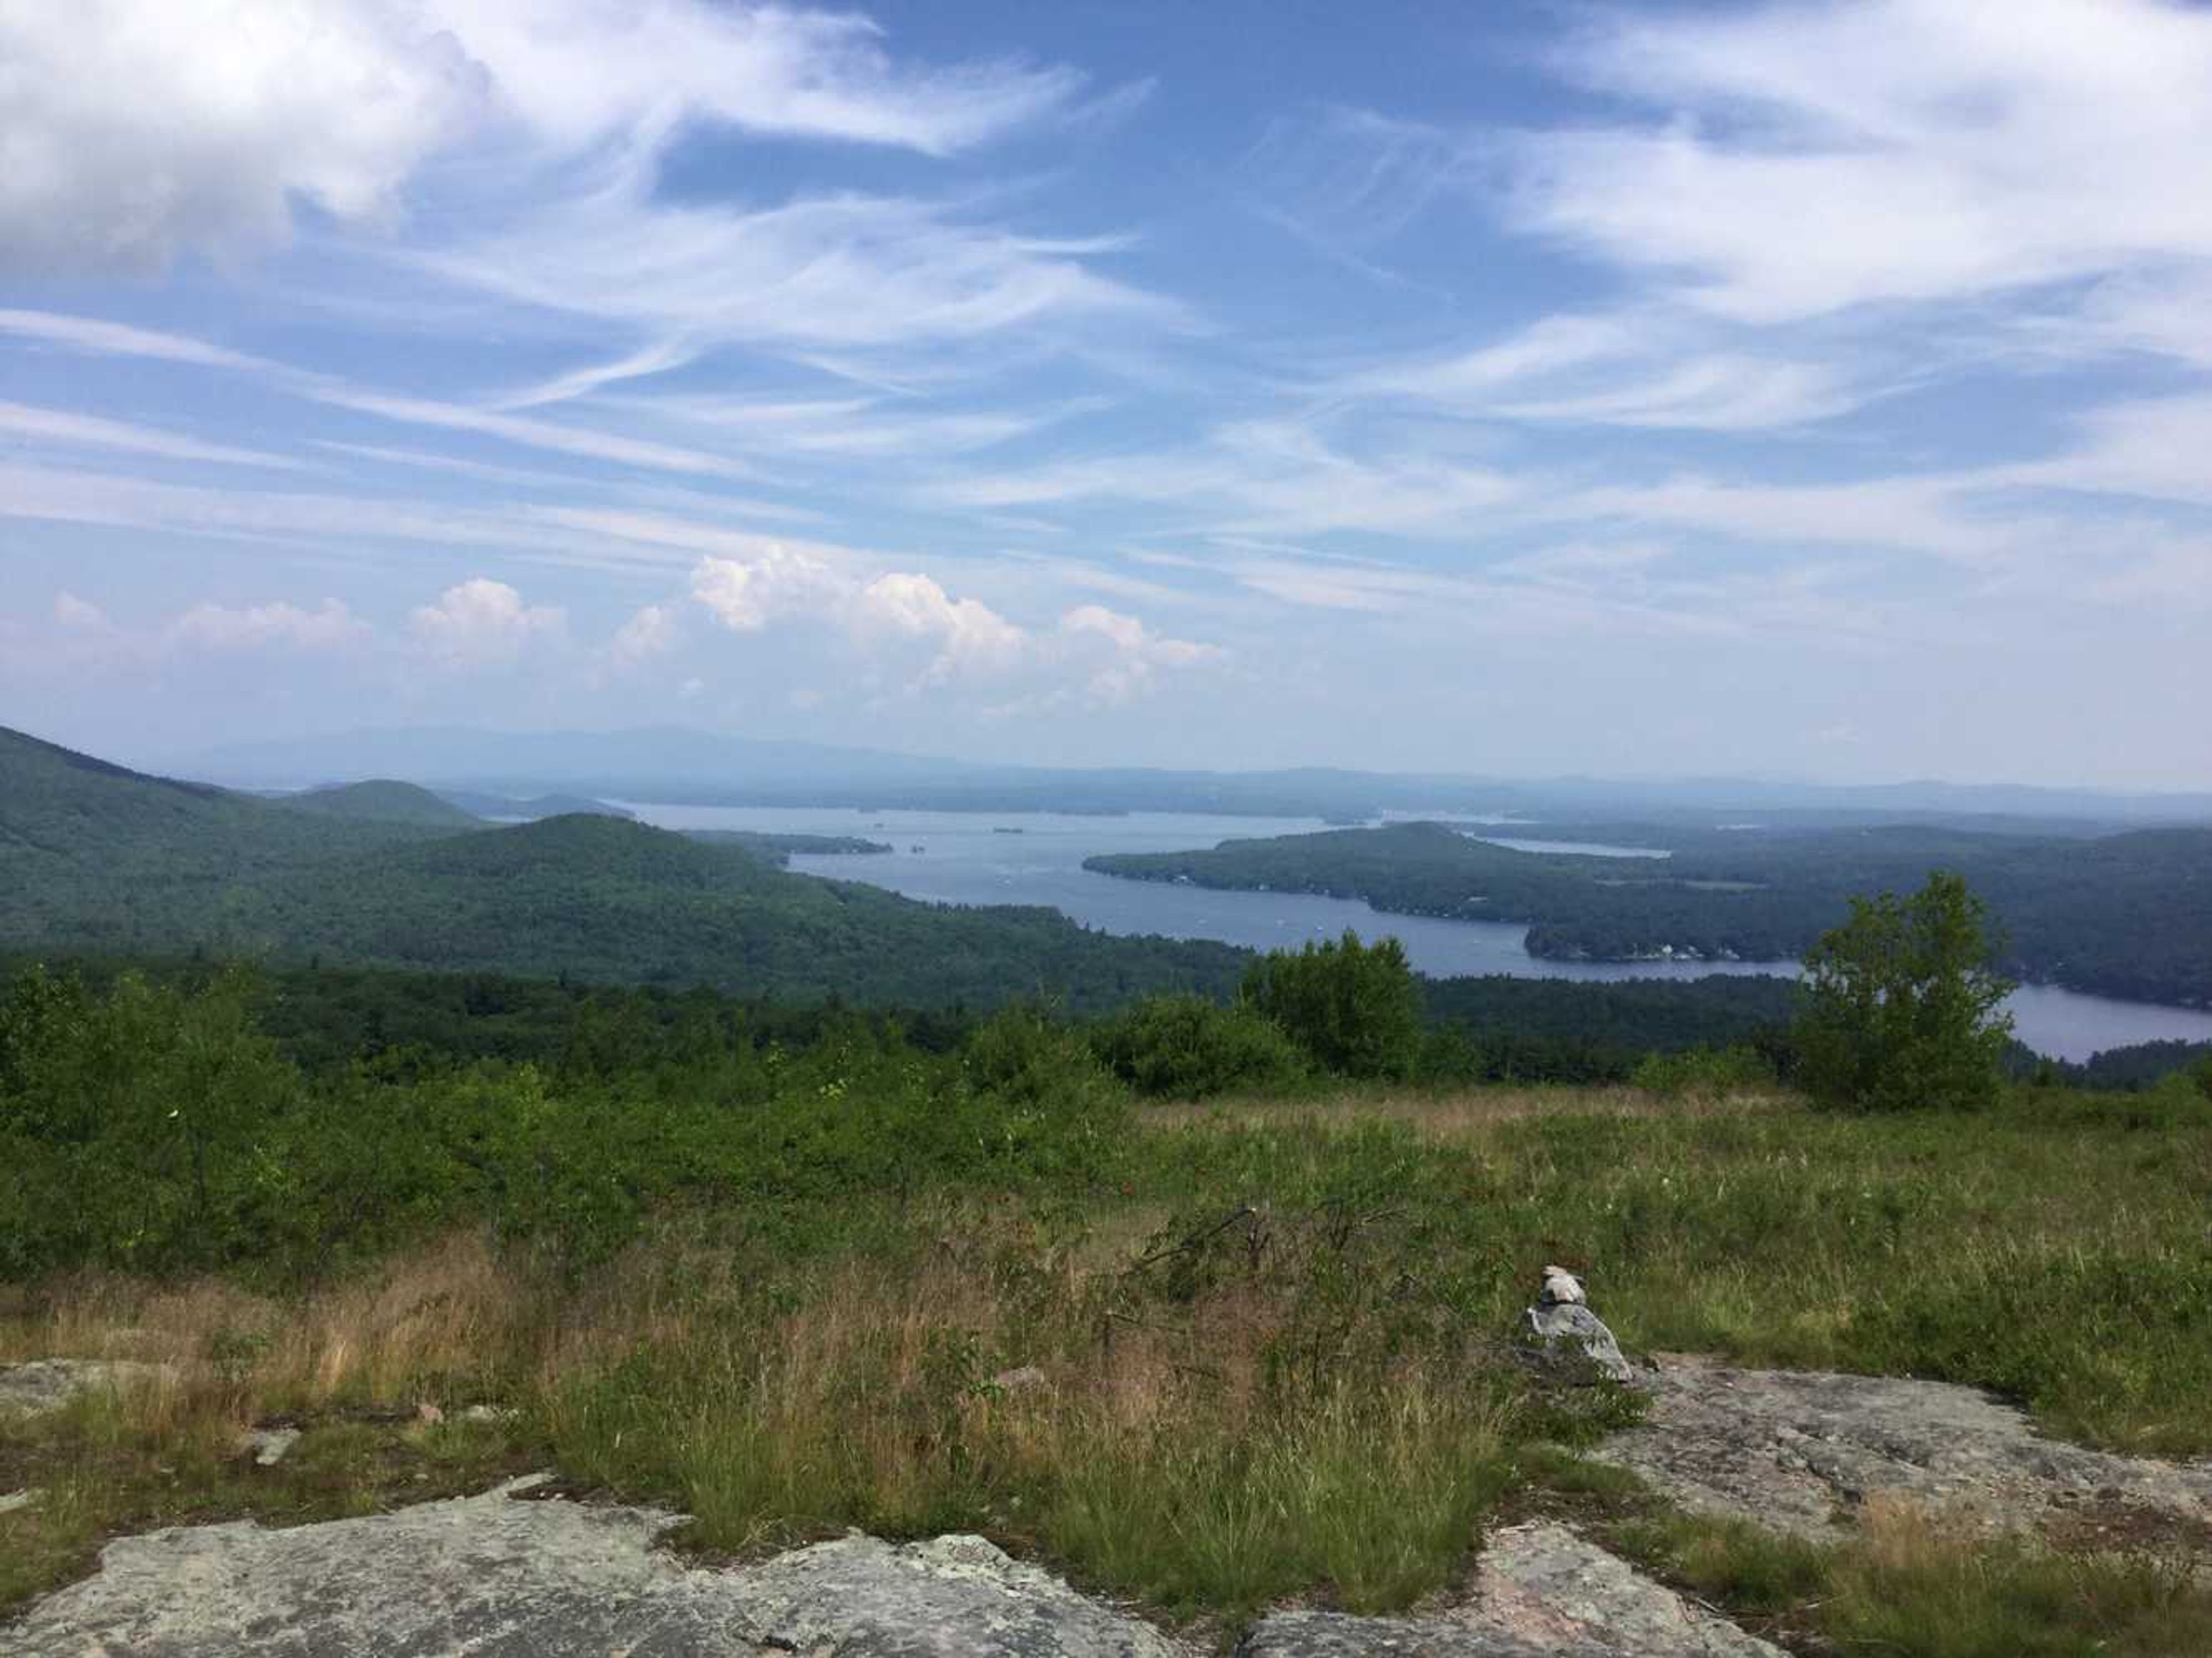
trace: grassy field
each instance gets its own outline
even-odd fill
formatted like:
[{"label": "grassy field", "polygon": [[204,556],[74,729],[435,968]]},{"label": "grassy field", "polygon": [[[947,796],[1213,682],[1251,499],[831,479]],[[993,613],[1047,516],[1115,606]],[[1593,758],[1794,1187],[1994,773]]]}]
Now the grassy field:
[{"label": "grassy field", "polygon": [[[1488,1524],[1527,1511],[1562,1511],[1797,1649],[1931,1655],[2212,1650],[2212,1599],[2172,1559],[1961,1543],[1924,1515],[1882,1512],[1845,1549],[1820,1550],[1688,1518],[1575,1454],[1637,1408],[1609,1389],[1541,1390],[1503,1348],[1542,1265],[1571,1265],[1629,1349],[1712,1351],[1748,1362],[1942,1377],[1990,1387],[2024,1404],[2048,1431],[2140,1454],[2212,1452],[2212,1117],[2179,1093],[2124,1099],[2023,1090],[1996,1114],[1875,1120],[1814,1114],[1784,1094],[1668,1100],[1629,1090],[1496,1090],[1450,1096],[1366,1090],[1202,1107],[1127,1108],[1099,1153],[1046,1178],[889,1179],[716,1202],[690,1192],[603,1259],[462,1226],[316,1281],[65,1272],[0,1291],[0,1357],[116,1355],[167,1363],[161,1379],[0,1430],[0,1490],[38,1487],[38,1503],[0,1516],[0,1594],[14,1601],[88,1569],[103,1536],[173,1521],[252,1512],[280,1522],[366,1511],[550,1466],[580,1488],[664,1502],[695,1515],[682,1546],[742,1556],[856,1527],[895,1535],[966,1529],[1225,1637],[1255,1608],[1289,1600],[1385,1611],[1450,1589]],[[236,1450],[244,1427],[275,1419],[306,1429],[289,1457],[264,1469]]]}]

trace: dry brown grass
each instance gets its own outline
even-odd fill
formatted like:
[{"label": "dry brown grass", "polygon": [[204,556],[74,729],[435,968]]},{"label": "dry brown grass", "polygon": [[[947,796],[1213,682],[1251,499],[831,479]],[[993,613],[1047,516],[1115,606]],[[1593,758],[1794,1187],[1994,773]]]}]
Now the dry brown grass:
[{"label": "dry brown grass", "polygon": [[521,1367],[547,1314],[543,1287],[526,1265],[499,1260],[479,1234],[447,1236],[330,1287],[282,1302],[212,1278],[169,1284],[102,1273],[64,1279],[0,1302],[0,1363],[43,1357],[130,1359],[157,1367],[117,1390],[125,1426],[158,1434],[227,1422],[238,1426],[278,1413],[311,1412],[339,1404],[411,1405],[491,1388]]},{"label": "dry brown grass", "polygon": [[1332,1127],[1377,1120],[1406,1123],[1426,1139],[1462,1140],[1502,1123],[1561,1116],[1677,1119],[1802,1108],[1802,1102],[1774,1090],[1745,1090],[1667,1097],[1626,1085],[1612,1087],[1487,1087],[1444,1094],[1373,1087],[1310,1098],[1236,1100],[1145,1108],[1139,1121],[1158,1128]]}]

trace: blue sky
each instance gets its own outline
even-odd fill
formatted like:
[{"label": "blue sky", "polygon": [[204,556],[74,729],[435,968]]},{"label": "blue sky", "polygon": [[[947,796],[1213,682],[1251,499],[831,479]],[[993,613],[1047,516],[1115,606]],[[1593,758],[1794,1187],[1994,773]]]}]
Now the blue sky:
[{"label": "blue sky", "polygon": [[2016,780],[2185,788],[2212,776],[2212,9],[2142,0],[1866,0],[1852,4],[886,4],[860,12],[626,0],[27,0],[0,15],[0,720],[125,757],[158,760],[238,736],[444,721],[518,727],[669,724],[1027,762]]}]

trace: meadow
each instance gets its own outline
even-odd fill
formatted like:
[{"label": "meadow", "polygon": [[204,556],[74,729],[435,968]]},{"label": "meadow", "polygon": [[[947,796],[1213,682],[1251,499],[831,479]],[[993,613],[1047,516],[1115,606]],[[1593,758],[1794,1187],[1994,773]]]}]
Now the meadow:
[{"label": "meadow", "polygon": [[[1639,1410],[1633,1390],[1545,1386],[1510,1351],[1516,1317],[1547,1261],[1578,1270],[1626,1348],[1970,1382],[2022,1403],[2046,1432],[2133,1452],[2190,1457],[2212,1449],[2212,1102],[2188,1076],[2133,1095],[2015,1086],[1992,1111],[1871,1117],[1826,1112],[1722,1066],[1652,1072],[1649,1088],[1430,1088],[1308,1073],[1199,1102],[1141,1097],[1102,1057],[1117,1051],[1098,1029],[1016,1009],[939,1054],[856,1016],[801,1048],[745,1037],[543,1066],[480,1061],[303,1074],[258,1030],[235,987],[156,988],[128,978],[99,993],[20,981],[0,1078],[7,1127],[0,1358],[124,1357],[159,1367],[52,1414],[0,1424],[0,1488],[41,1494],[0,1519],[0,1593],[11,1603],[89,1569],[102,1538],[163,1523],[252,1513],[276,1524],[369,1510],[550,1467],[574,1491],[659,1502],[692,1515],[678,1544],[710,1557],[745,1556],[857,1527],[896,1537],[964,1529],[1225,1641],[1255,1609],[1294,1600],[1383,1611],[1449,1592],[1488,1526],[1528,1512],[1562,1511],[1798,1649],[1949,1654],[2203,1650],[2212,1602],[2172,1555],[1929,1540],[1924,1515],[1881,1515],[1842,1549],[1815,1549],[1686,1516],[1578,1454]],[[239,1449],[254,1424],[303,1430],[273,1467]]]}]

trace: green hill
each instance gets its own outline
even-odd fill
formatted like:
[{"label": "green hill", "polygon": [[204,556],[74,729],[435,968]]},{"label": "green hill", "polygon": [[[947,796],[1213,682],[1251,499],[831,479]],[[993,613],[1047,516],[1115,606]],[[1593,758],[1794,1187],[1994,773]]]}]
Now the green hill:
[{"label": "green hill", "polygon": [[434,792],[440,799],[481,819],[501,821],[533,821],[546,817],[580,813],[630,818],[635,816],[630,810],[579,794],[551,793],[523,799],[464,789],[441,788]]},{"label": "green hill", "polygon": [[1653,824],[1563,827],[1553,832],[1666,849],[1666,858],[1618,858],[1529,853],[1494,845],[1446,823],[1409,823],[1225,841],[1209,850],[1094,856],[1085,867],[1111,875],[1217,888],[1308,892],[1364,899],[1385,912],[1529,924],[1528,951],[1559,960],[1626,960],[1669,953],[1679,958],[1771,960],[1798,957],[1847,916],[1853,895],[1917,888],[1936,868],[1958,872],[1988,903],[2003,943],[2002,965],[2018,976],[2084,991],[2156,1001],[2212,1005],[2212,828],[2148,829],[2098,837],[1980,832],[1913,825],[1820,829],[1686,830]]},{"label": "green hill", "polygon": [[[577,815],[499,829],[410,822],[311,810],[140,774],[14,732],[0,732],[0,949],[151,955],[194,953],[679,985],[704,984],[753,995],[826,997],[937,1006],[1042,993],[1095,1009],[1152,989],[1225,987],[1241,968],[1243,953],[1220,944],[1094,934],[1048,908],[942,908],[867,887],[789,874],[750,852],[610,817]],[[387,802],[406,785],[370,785]]]},{"label": "green hill", "polygon": [[348,819],[409,823],[457,829],[480,827],[481,820],[475,815],[416,785],[392,780],[374,780],[319,788],[277,798],[274,803],[289,810]]}]

